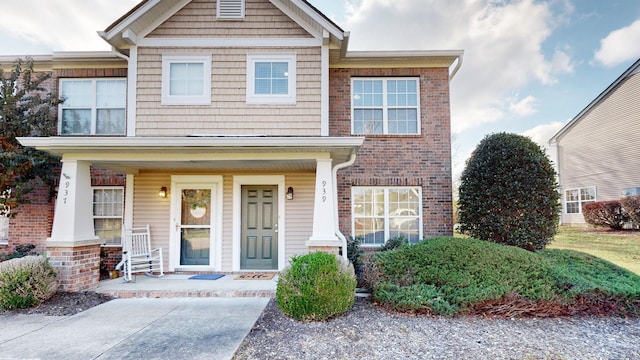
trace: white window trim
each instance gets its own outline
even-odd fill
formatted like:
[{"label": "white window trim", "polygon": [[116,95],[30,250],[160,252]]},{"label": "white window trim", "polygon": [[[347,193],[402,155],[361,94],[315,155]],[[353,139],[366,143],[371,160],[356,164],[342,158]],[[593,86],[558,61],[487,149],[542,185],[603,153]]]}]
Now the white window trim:
[{"label": "white window trim", "polygon": [[[593,202],[597,201],[597,190],[596,186],[585,186],[581,187],[571,188],[564,190],[563,194],[564,200],[563,213],[569,215],[582,214],[582,206],[587,202]],[[579,196],[578,201],[570,201],[570,203],[578,203],[578,213],[571,213],[567,212],[567,192],[574,190],[578,190]],[[587,201],[581,199],[581,189],[587,189],[589,188],[593,189],[594,195],[594,200],[585,200]]]},{"label": "white window trim", "polygon": [[[351,94],[350,98],[351,110],[351,135],[388,135],[393,136],[416,135],[421,135],[421,102],[420,77],[353,77],[351,80]],[[356,133],[354,130],[354,83],[357,80],[383,80],[383,95],[382,93],[383,103],[382,107],[383,111],[383,132],[379,134]],[[416,107],[417,111],[417,116],[416,133],[389,133],[388,128],[388,114],[387,83],[390,80],[415,80],[417,85],[416,89],[417,93],[417,103]]]},{"label": "white window trim", "polygon": [[388,212],[389,206],[389,198],[388,191],[394,189],[418,189],[419,202],[420,206],[418,208],[419,226],[419,239],[422,240],[423,238],[422,192],[422,187],[418,186],[387,186],[389,187],[381,186],[352,186],[351,191],[351,230],[355,237],[355,214],[353,210],[355,206],[355,198],[353,194],[354,189],[380,189],[384,190],[384,210],[385,208],[384,221],[385,225],[384,236],[385,242],[382,244],[368,244],[362,243],[360,247],[371,248],[378,248],[384,245],[390,239],[389,222],[390,217]]},{"label": "white window trim", "polygon": [[[127,82],[127,78],[123,77],[106,77],[104,78],[101,77],[97,78],[63,78],[59,80],[59,88],[62,97],[63,82],[82,81],[91,81],[92,91],[93,99],[92,97],[91,116],[91,125],[90,132],[87,134],[77,133],[63,134],[63,110],[76,109],[86,109],[88,108],[76,107],[66,107],[64,102],[58,106],[58,135],[102,135],[96,133],[97,127],[97,112],[98,108],[96,102],[96,89],[98,81],[120,80],[125,82],[125,120],[124,118],[125,123],[123,127],[123,133],[119,134],[107,134],[110,136],[126,135],[127,127],[127,106],[126,102],[128,89]],[[121,109],[118,107],[114,107],[112,108],[99,108],[102,109]]]},{"label": "white window trim", "polygon": [[[162,78],[161,105],[211,105],[211,54],[191,54],[187,55],[181,54],[162,54]],[[170,65],[173,63],[199,63],[203,64],[204,76],[202,95],[170,95]]]},{"label": "white window trim", "polygon": [[[122,223],[121,227],[124,233],[124,214],[125,188],[122,186],[91,186],[92,197],[95,190],[118,190],[118,189],[122,191],[122,204],[123,202],[122,215],[120,216],[97,216],[93,213],[92,214],[92,220],[99,219],[109,219],[120,218]],[[102,247],[122,247],[122,243],[118,244],[111,243],[109,244],[103,244]],[[121,234],[121,242],[124,237],[124,234]],[[92,212],[93,212],[93,205],[92,206]]]},{"label": "white window trim", "polygon": [[[296,104],[296,54],[279,54],[270,53],[266,54],[247,54],[246,104]],[[288,62],[288,87],[289,93],[285,95],[275,95],[255,94],[255,62]]]},{"label": "white window trim", "polygon": [[5,238],[0,238],[0,245],[7,245],[8,243],[10,224],[10,218],[7,216],[0,215],[0,230],[2,230],[6,232],[7,237]]}]

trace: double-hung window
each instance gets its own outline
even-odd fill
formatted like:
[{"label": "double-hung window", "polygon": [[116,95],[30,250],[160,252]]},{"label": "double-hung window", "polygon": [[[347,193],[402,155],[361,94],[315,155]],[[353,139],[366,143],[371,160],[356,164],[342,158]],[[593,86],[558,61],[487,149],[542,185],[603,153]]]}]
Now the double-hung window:
[{"label": "double-hung window", "polygon": [[60,79],[60,93],[64,101],[59,107],[59,134],[64,135],[125,135],[126,111],[126,80],[122,78],[102,78],[98,79]]},{"label": "double-hung window", "polygon": [[568,214],[578,214],[582,213],[582,206],[586,203],[595,202],[596,198],[596,191],[595,187],[584,187],[582,188],[570,189],[565,191],[565,212]]},{"label": "double-hung window", "polygon": [[352,134],[420,134],[419,78],[353,78],[351,86],[352,129]]},{"label": "double-hung window", "polygon": [[247,58],[247,87],[246,102],[250,104],[296,104],[296,58],[295,54],[250,54]]},{"label": "double-hung window", "polygon": [[124,196],[124,191],[122,187],[93,187],[93,214],[95,235],[98,236],[105,245],[117,246],[121,246]]},{"label": "double-hung window", "polygon": [[11,207],[5,202],[10,198],[11,194],[11,190],[9,189],[0,194],[0,198],[4,199],[0,206],[0,244],[8,244],[9,226],[9,220],[11,212]]},{"label": "double-hung window", "polygon": [[372,246],[383,245],[388,239],[402,237],[412,243],[422,240],[421,187],[352,187],[352,194],[352,227],[354,236],[363,238],[362,246]]},{"label": "double-hung window", "polygon": [[161,105],[211,105],[211,55],[163,55],[162,60],[162,86]]}]

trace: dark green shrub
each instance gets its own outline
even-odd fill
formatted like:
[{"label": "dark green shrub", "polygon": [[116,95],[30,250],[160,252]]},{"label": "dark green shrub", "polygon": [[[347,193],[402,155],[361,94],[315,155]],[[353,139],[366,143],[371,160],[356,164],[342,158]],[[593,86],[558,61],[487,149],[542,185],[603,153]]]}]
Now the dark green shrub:
[{"label": "dark green shrub", "polygon": [[0,263],[0,308],[4,309],[25,308],[37,305],[48,299],[55,294],[57,287],[56,275],[55,271],[46,258],[41,256],[25,256],[27,257],[16,258]]},{"label": "dark green shrub", "polygon": [[382,251],[388,251],[393,250],[401,246],[408,244],[408,240],[403,237],[397,237],[389,239],[385,242],[383,246],[381,246],[379,250]]},{"label": "dark green shrub", "polygon": [[400,286],[392,283],[384,282],[380,282],[375,285],[376,300],[381,304],[402,312],[412,312],[417,311],[443,315],[454,313],[455,307],[445,300],[436,286],[429,284],[416,284],[408,286]]},{"label": "dark green shrub", "polygon": [[629,216],[629,220],[637,227],[640,227],[640,195],[631,196],[623,197],[620,201],[624,211]]},{"label": "dark green shrub", "polygon": [[10,260],[11,259],[24,257],[30,255],[35,255],[37,254],[33,251],[37,245],[29,243],[31,244],[22,245],[22,244],[15,245],[14,250],[13,252],[2,256],[0,256],[0,261]]},{"label": "dark green shrub", "polygon": [[557,231],[560,202],[555,170],[543,149],[527,137],[514,134],[500,133],[486,136],[474,150],[461,177],[461,184],[459,188],[459,219],[461,231],[475,238],[520,247],[531,251],[541,249],[550,242]]},{"label": "dark green shrub", "polygon": [[621,230],[629,220],[627,213],[623,209],[620,201],[616,200],[610,201],[602,201],[583,204],[582,211],[585,222],[595,227],[608,227],[614,230]]},{"label": "dark green shrub", "polygon": [[303,321],[321,321],[346,312],[353,306],[355,294],[356,281],[353,268],[345,258],[322,252],[316,252],[306,255],[293,257],[290,262],[290,266],[280,273],[276,293],[277,304],[283,313],[295,319]]},{"label": "dark green shrub", "polygon": [[361,237],[354,237],[350,236],[347,240],[347,257],[352,264],[353,264],[354,268],[361,264],[361,257],[364,251],[360,248],[363,238]]},{"label": "dark green shrub", "polygon": [[[378,277],[374,286],[374,298],[395,308],[410,308],[414,310],[427,306],[425,310],[438,314],[446,314],[465,310],[476,304],[487,300],[496,299],[515,293],[532,300],[549,300],[555,297],[555,283],[551,277],[549,265],[540,255],[517,248],[504,246],[474,239],[452,238],[438,238],[426,240],[411,246],[404,246],[392,251],[378,253],[375,258]],[[403,289],[403,299],[396,298],[377,292],[381,289],[387,291],[390,287],[389,283]],[[437,291],[432,293],[417,285],[428,285],[436,287]],[[402,303],[392,303],[401,299]],[[425,292],[430,295],[425,297]]]}]

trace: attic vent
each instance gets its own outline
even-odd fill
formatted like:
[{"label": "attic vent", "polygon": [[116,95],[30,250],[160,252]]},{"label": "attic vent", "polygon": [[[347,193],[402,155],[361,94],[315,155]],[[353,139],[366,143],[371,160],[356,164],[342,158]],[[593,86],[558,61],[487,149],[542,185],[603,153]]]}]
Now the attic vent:
[{"label": "attic vent", "polygon": [[245,10],[245,0],[218,0],[217,5],[217,19],[243,19]]}]

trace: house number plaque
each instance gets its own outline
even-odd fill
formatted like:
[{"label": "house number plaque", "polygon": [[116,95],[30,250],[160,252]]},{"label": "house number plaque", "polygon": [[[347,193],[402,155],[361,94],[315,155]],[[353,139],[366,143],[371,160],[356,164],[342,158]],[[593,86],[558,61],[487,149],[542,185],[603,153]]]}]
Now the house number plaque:
[{"label": "house number plaque", "polygon": [[321,199],[323,203],[326,202],[327,199],[326,194],[326,188],[327,182],[328,181],[324,180],[321,182],[322,186],[322,194]]}]

